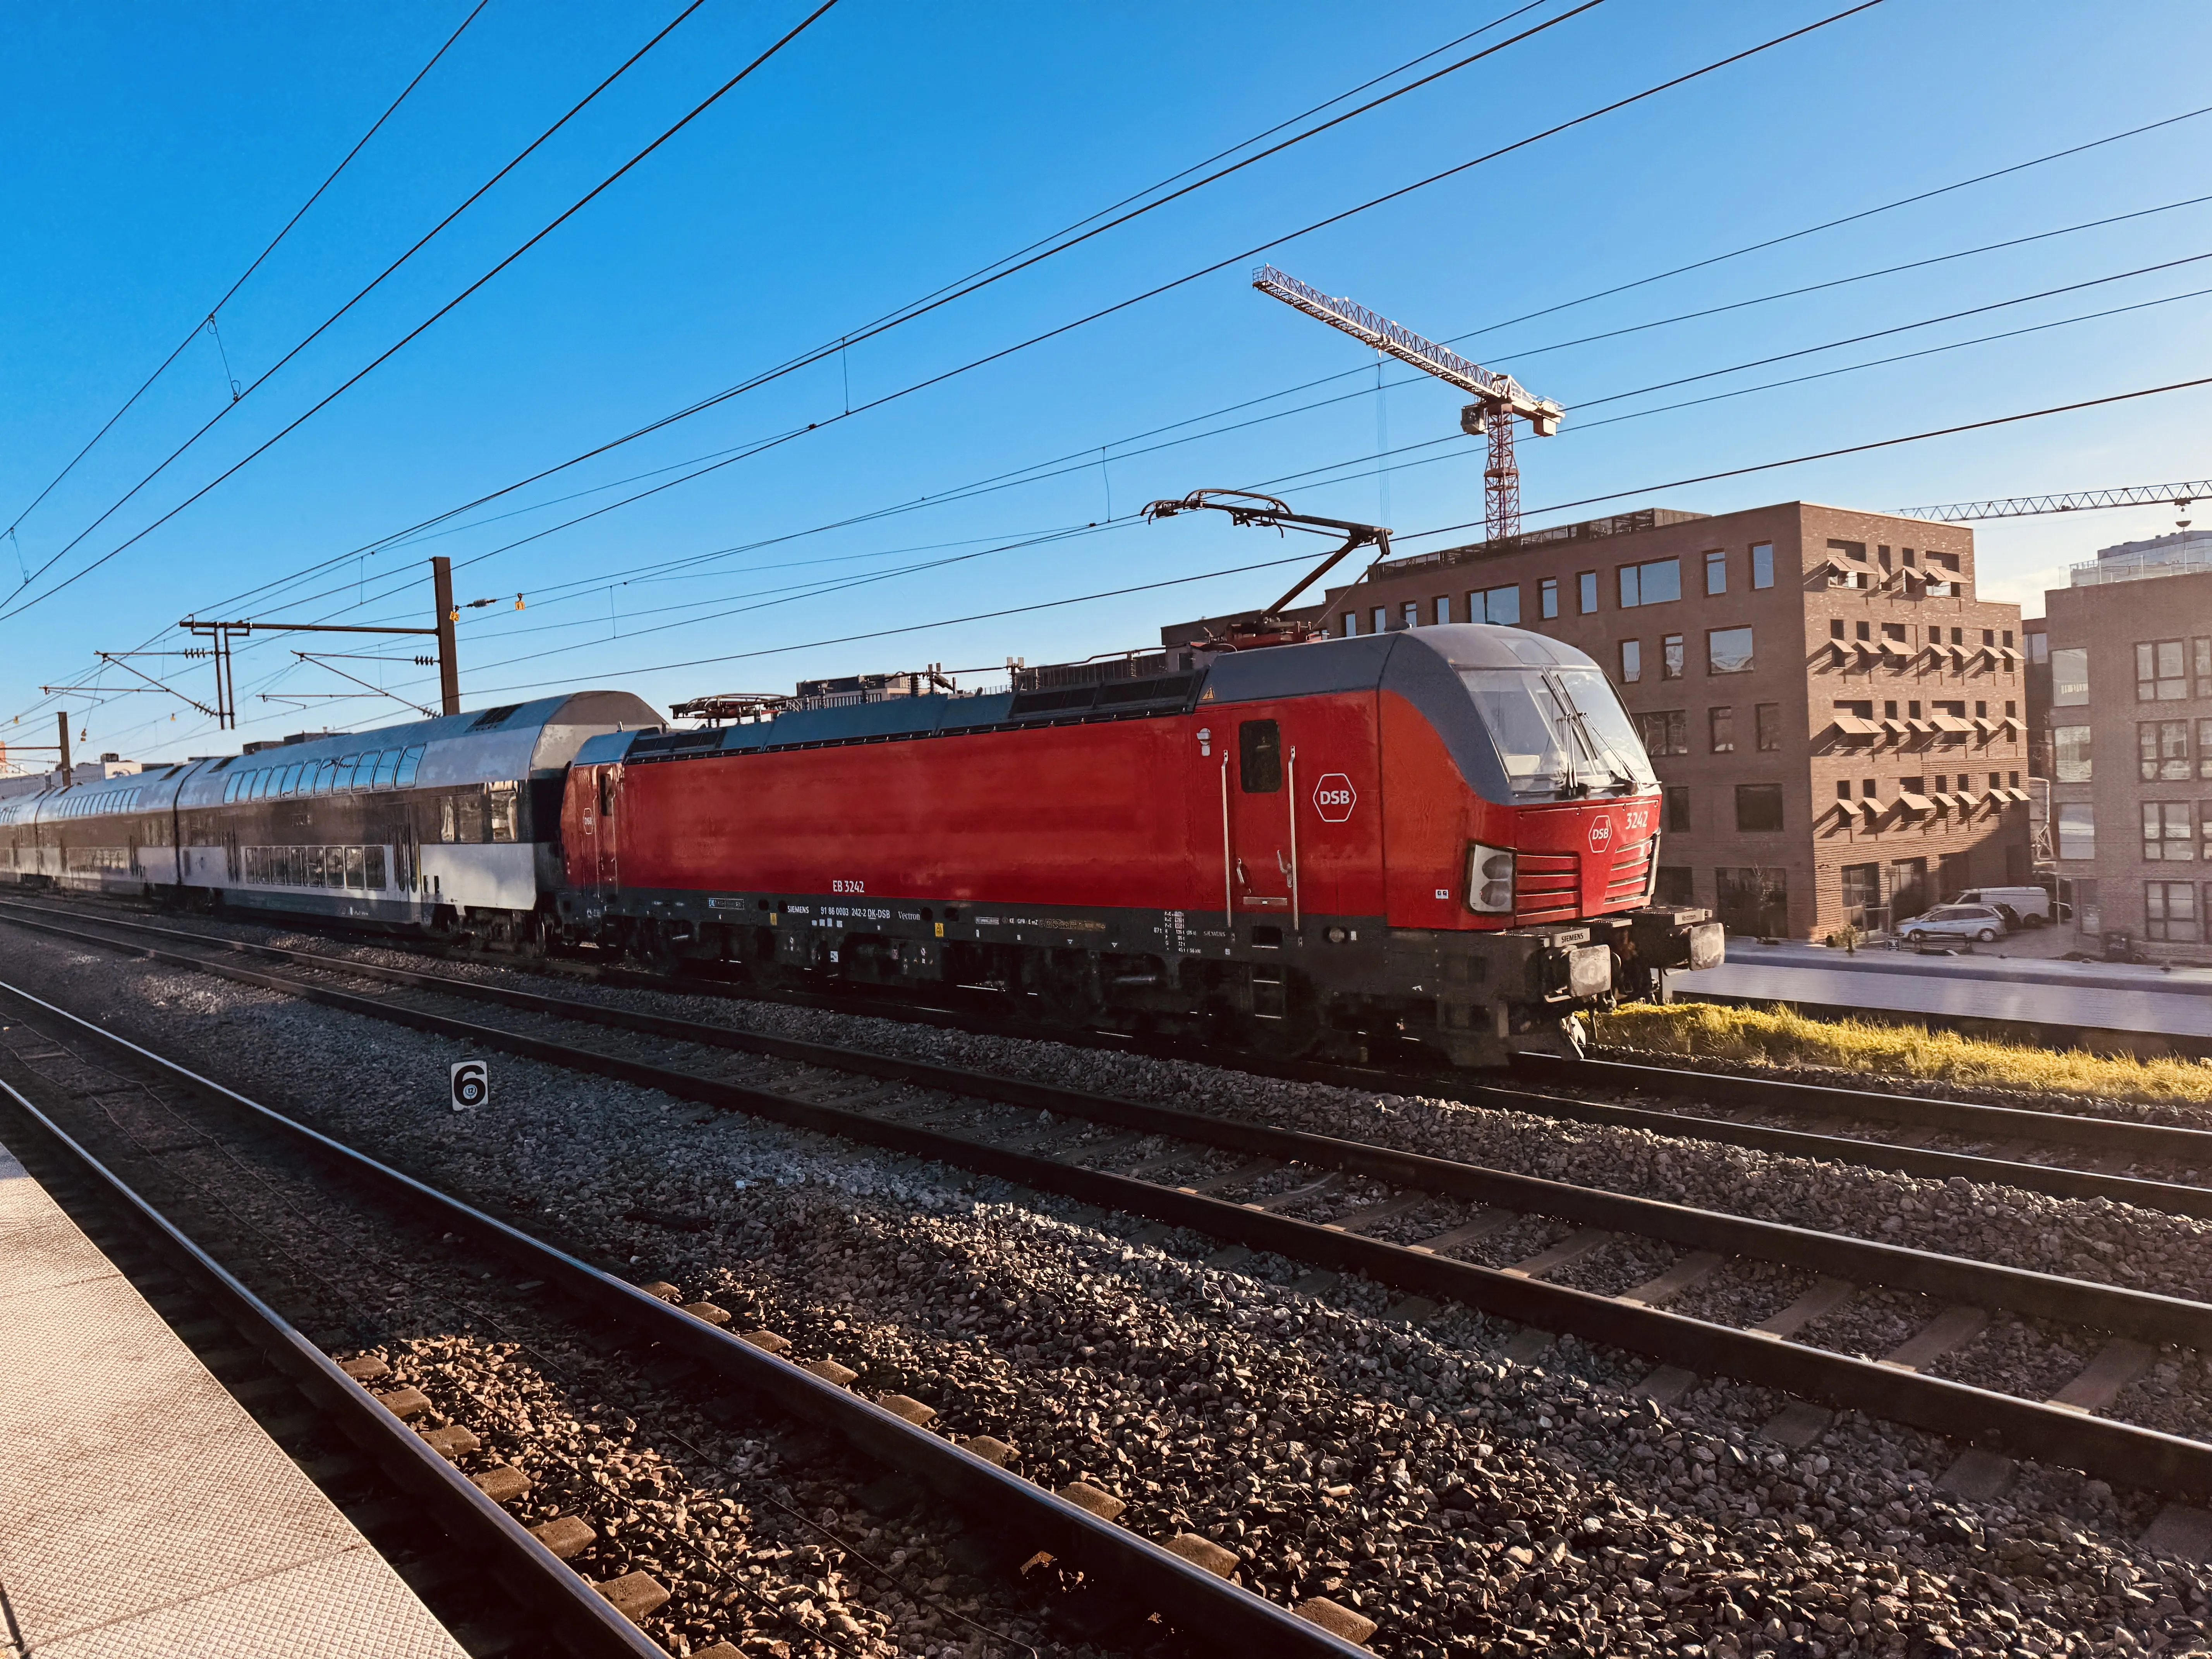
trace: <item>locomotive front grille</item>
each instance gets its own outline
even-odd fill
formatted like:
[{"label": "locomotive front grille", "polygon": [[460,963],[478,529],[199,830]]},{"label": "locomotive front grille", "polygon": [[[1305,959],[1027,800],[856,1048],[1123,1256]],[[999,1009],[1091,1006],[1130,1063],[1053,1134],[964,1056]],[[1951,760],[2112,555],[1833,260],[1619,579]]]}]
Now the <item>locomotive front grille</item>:
[{"label": "locomotive front grille", "polygon": [[1577,916],[1581,911],[1579,857],[1574,854],[1521,854],[1516,858],[1514,909],[1516,920],[1526,921]]},{"label": "locomotive front grille", "polygon": [[1607,906],[1641,898],[1649,887],[1650,866],[1656,842],[1647,841],[1617,855],[1612,862],[1607,878],[1604,901]]}]

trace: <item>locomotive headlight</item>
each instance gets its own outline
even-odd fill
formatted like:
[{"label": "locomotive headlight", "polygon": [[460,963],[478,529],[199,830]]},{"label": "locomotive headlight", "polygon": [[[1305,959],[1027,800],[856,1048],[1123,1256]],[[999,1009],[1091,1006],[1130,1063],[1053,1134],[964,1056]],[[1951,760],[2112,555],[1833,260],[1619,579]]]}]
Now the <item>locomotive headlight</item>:
[{"label": "locomotive headlight", "polygon": [[1515,856],[1511,852],[1473,842],[1469,848],[1468,895],[1468,908],[1482,914],[1510,914],[1513,908]]}]

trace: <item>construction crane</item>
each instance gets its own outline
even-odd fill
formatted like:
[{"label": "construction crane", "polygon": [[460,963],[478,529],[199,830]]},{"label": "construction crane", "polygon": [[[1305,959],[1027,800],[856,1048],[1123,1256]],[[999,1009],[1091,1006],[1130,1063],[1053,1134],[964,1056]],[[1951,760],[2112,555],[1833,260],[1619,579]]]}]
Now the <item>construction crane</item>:
[{"label": "construction crane", "polygon": [[[2212,499],[2212,479],[2151,485],[2123,487],[2077,492],[1989,500],[1899,509],[1899,515],[1947,523],[2169,503],[2185,514],[2197,499]],[[2187,520],[2179,521],[2186,528]]]},{"label": "construction crane", "polygon": [[1519,477],[1515,453],[1515,419],[1527,419],[1535,436],[1554,436],[1565,412],[1559,404],[1534,397],[1509,375],[1493,373],[1346,298],[1331,297],[1268,264],[1253,273],[1253,287],[1385,354],[1472,394],[1476,400],[1462,409],[1462,431],[1489,439],[1489,459],[1486,471],[1486,540],[1491,546],[1507,544],[1521,532]]}]

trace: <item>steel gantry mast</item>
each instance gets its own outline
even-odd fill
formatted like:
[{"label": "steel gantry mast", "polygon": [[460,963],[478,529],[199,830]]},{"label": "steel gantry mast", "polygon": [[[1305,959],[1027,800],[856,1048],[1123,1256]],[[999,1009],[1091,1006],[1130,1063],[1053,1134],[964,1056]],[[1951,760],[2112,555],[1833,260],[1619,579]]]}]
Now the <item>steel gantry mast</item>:
[{"label": "steel gantry mast", "polygon": [[1329,296],[1268,264],[1253,273],[1254,288],[1395,358],[1472,394],[1476,400],[1462,409],[1462,431],[1489,439],[1489,455],[1486,472],[1486,540],[1493,546],[1506,544],[1520,533],[1519,477],[1515,453],[1515,419],[1527,419],[1535,436],[1555,435],[1564,412],[1561,404],[1531,395],[1510,375],[1492,372],[1346,298]]}]

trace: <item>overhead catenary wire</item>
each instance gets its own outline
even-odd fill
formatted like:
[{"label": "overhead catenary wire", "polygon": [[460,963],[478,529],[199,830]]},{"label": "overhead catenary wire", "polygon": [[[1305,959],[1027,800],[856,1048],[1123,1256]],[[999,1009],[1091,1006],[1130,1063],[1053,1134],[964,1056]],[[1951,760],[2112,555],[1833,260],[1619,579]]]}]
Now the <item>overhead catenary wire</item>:
[{"label": "overhead catenary wire", "polygon": [[[31,580],[50,569],[221,422],[238,404],[276,375],[560,131],[699,9],[705,0],[692,0],[690,3],[471,194],[244,388],[232,380],[230,400],[31,574]],[[205,325],[212,331],[216,324],[211,314]]]},{"label": "overhead catenary wire", "polygon": [[[1464,343],[1484,333],[1490,332],[1517,322],[1524,321],[1567,310],[1624,292],[1660,282],[1674,276],[1704,269],[1759,252],[1849,224],[1859,222],[1864,220],[1967,188],[2078,155],[2107,145],[2166,129],[2212,112],[2211,104],[2152,122],[2142,124],[2033,157],[1943,185],[1920,191],[1838,217],[1826,220],[1737,248],[1656,272],[1571,300],[1560,302],[1504,322],[1486,325],[1445,338],[1445,343],[1454,344]],[[601,484],[506,513],[472,521],[476,525],[490,522],[553,506],[562,505],[570,501],[605,489],[622,488],[648,477],[657,477],[706,461],[715,459],[745,447],[741,445],[698,456]],[[1232,404],[1200,416],[1192,416],[1114,441],[1109,447],[1118,447],[1123,444],[1139,441],[1178,427],[1203,420],[1217,418],[1221,415],[1273,400],[1277,398],[1289,396],[1343,379],[1364,373],[1362,369],[1353,368],[1323,376]],[[1023,482],[1019,475],[1025,472],[1037,472],[1041,469],[1057,466],[1087,457],[1091,453],[1091,448],[1087,447],[1053,459],[1034,464],[1030,466],[993,476],[971,485],[957,487],[953,493],[942,492],[909,503],[901,503],[887,508],[878,509],[878,513],[901,512],[951,499],[958,499],[963,491],[978,493],[988,488],[996,486],[1000,479],[1009,480],[1012,484]],[[422,528],[396,532],[391,537],[367,546],[380,550],[388,550],[394,547],[407,544],[414,538],[434,536],[441,537],[459,532],[471,526],[448,526],[444,528]],[[276,579],[271,582],[224,603],[234,605],[259,592],[290,581],[307,579],[325,565],[354,556],[356,553],[367,550],[356,550],[356,552],[337,556],[321,564],[308,567],[304,570],[286,577]],[[1284,414],[1301,412],[1304,410],[1324,406],[1343,399],[1333,398],[1280,412]],[[1387,386],[1411,384],[1420,376],[1407,376],[1401,380],[1385,383]],[[837,521],[823,528],[842,527],[845,524],[858,521],[858,519]],[[1212,158],[1209,158],[1209,161],[1185,169],[1185,173],[1196,170],[1196,166],[1208,165]],[[428,521],[429,525],[435,526],[442,522],[445,515],[440,519]],[[1350,96],[1364,88],[1364,85],[1344,95]],[[1588,429],[1589,423],[1578,423],[1576,429]],[[1437,50],[1442,51],[1459,43],[1455,41]],[[1040,477],[1059,476],[1055,473],[1042,472]],[[1263,420],[1280,417],[1277,415],[1260,417]],[[1507,14],[1507,20],[1517,14]],[[1865,273],[1869,276],[1887,273]],[[1969,252],[1989,251],[1985,248]],[[1364,395],[1364,392],[1350,395]],[[2176,204],[2169,205],[2185,205],[2188,204]],[[1089,223],[1088,219],[1078,222]],[[459,511],[465,512],[469,508],[464,507]],[[1221,154],[1234,153],[1232,149]],[[863,518],[875,515],[859,515]],[[1124,198],[1132,201],[1137,198]],[[1474,38],[1470,35],[1462,39]],[[1185,176],[1180,173],[1174,177]],[[1102,215],[1092,215],[1094,218]]]},{"label": "overhead catenary wire", "polygon": [[[489,0],[478,0],[460,23],[244,270],[170,353],[70,460],[11,520],[7,533],[12,536],[18,526],[67,477],[192,343],[203,328],[212,326],[217,315],[314,205],[481,13]],[[35,579],[27,574],[21,586]]]},{"label": "overhead catenary wire", "polygon": [[[894,313],[886,319],[880,320],[857,332],[841,336],[837,341],[814,352],[809,353],[797,363],[787,367],[783,372],[791,372],[797,367],[802,367],[805,364],[818,361],[834,352],[842,355],[849,343],[856,340],[865,340],[907,321],[910,321],[920,316],[933,311],[939,307],[980,289],[989,285],[1030,266],[1043,259],[1050,257],[1087,241],[1093,238],[1143,215],[1180,198],[1228,176],[1245,167],[1280,152],[1317,135],[1322,132],[1326,131],[1345,122],[1351,120],[1399,97],[1402,96],[1447,75],[1506,50],[1511,46],[1536,34],[1542,33],[1584,12],[1594,9],[1599,5],[1604,3],[1604,0],[1581,0],[1581,3],[1559,16],[1546,21],[1534,25],[1506,40],[1484,49],[1442,69],[1436,70],[1406,86],[1395,89],[1358,106],[1352,110],[1345,112],[1304,131],[1282,141],[1259,152],[1255,155],[1243,159],[1221,169],[1218,172],[1190,184],[1184,185],[1167,195],[1123,213],[1109,220],[1106,223],[1085,229],[1066,238],[1055,246],[1043,252],[1032,253],[1024,258],[1018,259],[1010,264],[1002,264],[1001,267],[974,279],[951,291],[946,292],[939,295],[917,305],[905,308],[902,312]],[[175,514],[198,499],[245,465],[249,464],[261,453],[287,435],[300,424],[317,413],[331,400],[342,394],[361,378],[372,371],[384,361],[386,357],[391,355],[389,351],[372,362],[358,374],[341,386],[337,392],[332,393],[330,398],[326,398],[312,408],[298,420],[284,428],[266,443],[249,453],[244,459],[238,463],[189,497],[177,507],[161,517],[118,547],[110,550],[107,554],[102,556],[100,559],[94,561],[91,566],[88,566],[87,569],[94,568],[111,559],[143,537],[161,524],[167,522],[168,519],[173,517]],[[153,477],[156,476],[162,468],[158,466],[154,473],[150,473],[137,486],[123,498],[101,514],[100,519],[95,520],[94,526],[89,526],[59,553],[54,556],[53,559],[49,560],[47,565],[41,567],[40,571],[33,573],[34,579],[37,574],[42,574],[46,568],[51,568],[52,564],[56,562],[81,542],[84,535],[89,533],[91,529],[96,527],[99,523],[105,521],[106,518],[119,508],[123,502],[137,493],[137,489],[143,487],[146,483],[150,482]],[[52,589],[46,594],[40,595],[38,599],[29,600],[10,611],[0,610],[0,620],[5,620],[8,616],[20,613],[21,610],[27,609],[31,605],[34,604],[68,586],[77,578],[72,577],[68,580],[57,585],[55,588]],[[467,298],[467,293],[474,291],[472,288],[459,296],[446,307],[435,313],[416,330],[415,333],[418,333],[436,321],[440,316],[445,315],[445,310],[450,309],[452,304],[458,304],[460,299]],[[196,441],[199,434],[196,434],[186,441],[186,444],[175,452],[168,459],[173,461],[178,454],[182,454],[184,447],[188,447],[191,442]],[[410,340],[416,337],[414,333],[410,333],[392,348],[391,351],[395,351],[404,346]],[[498,268],[504,268],[502,267],[495,268],[492,273],[489,273],[485,278],[480,279],[477,286],[481,286],[481,282],[489,280],[490,275],[495,275]],[[829,4],[835,4],[835,0],[824,0],[823,9],[827,9]],[[802,29],[813,19],[811,17],[798,27]],[[1867,4],[1879,3],[1881,0],[1864,0]],[[299,349],[303,349],[307,343],[303,341],[300,346],[295,348],[295,354]],[[696,6],[700,0],[694,0],[692,9],[696,9]],[[519,257],[520,252],[526,250],[518,250],[517,255],[510,256],[510,260],[514,257]],[[169,461],[166,460],[162,463],[162,467],[166,467]],[[1528,7],[1520,9],[1523,11],[1532,9]],[[685,123],[680,122],[677,125],[679,128]],[[289,361],[291,354],[288,354],[285,361]],[[82,571],[76,574],[80,576],[86,573]],[[203,433],[208,428],[204,427],[200,429]],[[208,426],[212,426],[215,422],[210,422]],[[276,367],[280,368],[283,365],[281,362]],[[647,153],[654,147],[650,145]],[[588,196],[584,199],[587,201],[592,198]],[[540,232],[540,237],[547,233]],[[555,224],[558,224],[561,221],[556,220]],[[549,226],[546,230],[550,231],[552,227]],[[714,100],[710,98],[708,101],[711,103]],[[719,97],[720,94],[717,93],[714,97]],[[689,10],[684,15],[690,15]],[[722,90],[726,91],[729,88],[725,87]],[[681,21],[683,18],[679,17],[677,21]],[[619,171],[615,176],[620,177]],[[221,412],[216,418],[221,419]],[[327,327],[330,324],[326,323],[324,326]],[[530,245],[526,243],[525,249]],[[691,118],[686,117],[686,122]],[[538,239],[532,238],[533,243]],[[668,26],[672,28],[674,24]],[[336,318],[330,319],[334,322]],[[571,213],[576,210],[571,209]],[[319,328],[316,332],[320,333]],[[694,114],[699,112],[695,110]],[[227,410],[222,412],[228,413]],[[605,189],[605,185],[600,187]],[[464,204],[464,208],[468,204]],[[489,185],[484,188],[489,188]],[[310,336],[310,339],[315,337]],[[276,372],[272,368],[271,373]],[[580,203],[579,207],[583,204]],[[564,215],[563,219],[568,216]]]},{"label": "overhead catenary wire", "polygon": [[838,0],[822,0],[819,5],[746,65],[574,203],[342,384],[248,453],[120,544],[34,598],[0,609],[0,622],[20,614],[62,592],[119,555],[225,482],[307,422],[470,297],[653,153],[775,55],[836,4]]},{"label": "overhead catenary wire", "polygon": [[[764,449],[878,408],[1035,347],[1306,235],[1333,226],[1515,152],[1795,41],[1884,3],[1884,0],[1858,0],[1848,7],[1584,112],[1466,161],[1371,198],[1060,325],[915,382],[759,447]],[[411,535],[706,411],[834,354],[862,335],[853,332],[583,452],[382,538],[324,561],[324,568],[356,556],[398,538]],[[691,477],[718,470],[709,465]]]}]

